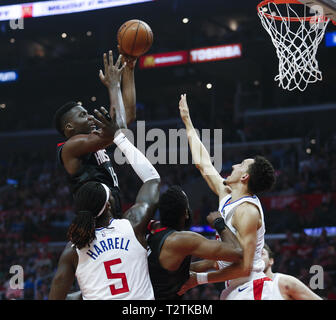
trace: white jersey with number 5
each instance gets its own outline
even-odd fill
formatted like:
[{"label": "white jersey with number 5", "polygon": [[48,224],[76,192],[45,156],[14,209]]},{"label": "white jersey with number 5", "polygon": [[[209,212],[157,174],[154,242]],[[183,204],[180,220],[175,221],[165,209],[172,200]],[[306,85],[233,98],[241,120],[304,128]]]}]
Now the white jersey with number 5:
[{"label": "white jersey with number 5", "polygon": [[154,300],[154,293],[148,270],[147,251],[139,242],[129,221],[125,219],[112,219],[108,227],[100,228],[95,230],[96,238],[88,247],[77,250],[78,256],[78,264],[76,272],[76,277],[84,300]]}]

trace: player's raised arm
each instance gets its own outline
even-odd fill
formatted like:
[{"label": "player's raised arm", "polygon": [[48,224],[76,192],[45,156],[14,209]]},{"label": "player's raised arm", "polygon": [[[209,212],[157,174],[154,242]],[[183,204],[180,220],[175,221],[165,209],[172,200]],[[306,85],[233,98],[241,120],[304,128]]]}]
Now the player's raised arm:
[{"label": "player's raised arm", "polygon": [[143,183],[142,187],[138,193],[135,204],[128,210],[124,213],[123,218],[129,219],[140,242],[144,244],[146,229],[149,222],[153,216],[157,207],[159,200],[159,195],[160,177],[157,171],[143,153],[132,144],[123,133],[119,133],[114,142],[123,153],[132,167]]},{"label": "player's raised arm", "polygon": [[122,84],[122,96],[125,108],[126,117],[126,121],[127,125],[136,120],[136,92],[134,76],[134,69],[138,58],[129,56],[122,52],[120,47],[118,44],[118,49],[122,57],[122,63],[126,62],[126,66],[123,72],[121,86]]},{"label": "player's raised arm", "polygon": [[192,123],[187,102],[186,98],[186,94],[182,94],[179,103],[179,107],[181,118],[186,128],[189,144],[193,160],[196,166],[199,170],[207,183],[213,192],[217,194],[220,200],[231,190],[224,185],[224,180],[219,173],[212,164],[210,156],[208,152],[201,141]]},{"label": "player's raised arm", "polygon": [[114,114],[114,110],[116,113],[116,119],[118,124],[123,124],[126,128],[126,116],[124,104],[123,99],[121,92],[121,78],[124,70],[126,66],[126,61],[121,65],[122,56],[120,54],[115,64],[113,64],[113,55],[110,49],[108,58],[106,53],[103,54],[104,74],[102,70],[99,71],[99,77],[103,84],[107,87],[110,101],[110,111],[111,118]]}]

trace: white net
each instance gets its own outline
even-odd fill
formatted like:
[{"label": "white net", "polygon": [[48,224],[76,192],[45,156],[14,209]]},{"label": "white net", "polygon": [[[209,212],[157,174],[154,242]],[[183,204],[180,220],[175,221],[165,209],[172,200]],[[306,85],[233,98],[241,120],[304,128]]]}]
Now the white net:
[{"label": "white net", "polygon": [[279,86],[290,91],[297,89],[304,91],[310,83],[322,80],[322,74],[319,69],[318,62],[316,58],[317,49],[324,36],[326,28],[329,22],[322,14],[302,4],[284,4],[268,3],[258,9],[258,15],[260,18],[263,26],[269,34],[276,49],[277,56],[279,60],[279,74],[275,77],[275,81],[279,81]]}]

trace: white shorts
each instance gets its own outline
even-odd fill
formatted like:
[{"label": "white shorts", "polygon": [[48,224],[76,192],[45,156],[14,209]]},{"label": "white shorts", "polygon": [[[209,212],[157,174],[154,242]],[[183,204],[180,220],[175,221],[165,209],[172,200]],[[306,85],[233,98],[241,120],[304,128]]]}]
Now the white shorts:
[{"label": "white shorts", "polygon": [[270,278],[266,277],[262,277],[257,279],[253,279],[246,282],[237,286],[229,286],[221,292],[220,300],[272,300],[273,294],[273,282]]}]

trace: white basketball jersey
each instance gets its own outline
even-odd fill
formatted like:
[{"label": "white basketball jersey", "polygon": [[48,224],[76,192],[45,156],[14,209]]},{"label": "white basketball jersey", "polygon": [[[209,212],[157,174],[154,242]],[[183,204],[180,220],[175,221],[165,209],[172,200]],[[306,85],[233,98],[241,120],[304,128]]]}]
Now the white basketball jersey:
[{"label": "white basketball jersey", "polygon": [[285,300],[280,291],[279,282],[279,278],[281,275],[280,273],[276,273],[274,274],[273,283],[273,291],[272,300]]},{"label": "white basketball jersey", "polygon": [[[265,230],[263,210],[260,201],[257,196],[249,196],[243,197],[235,201],[231,202],[231,195],[229,194],[220,201],[218,212],[219,210],[226,224],[231,231],[236,235],[237,231],[232,225],[232,219],[235,213],[237,207],[244,202],[248,202],[253,204],[258,207],[260,214],[262,222],[261,227],[257,231],[257,235],[256,248],[253,261],[252,272],[263,272],[265,264],[261,257],[264,244],[264,238]],[[232,264],[231,262],[217,261],[220,269],[222,269]],[[216,231],[216,238],[220,239],[218,234]]]},{"label": "white basketball jersey", "polygon": [[139,242],[129,221],[125,219],[112,219],[108,227],[100,228],[96,229],[96,239],[87,247],[77,250],[78,256],[78,264],[76,272],[77,280],[84,300],[154,300],[154,294],[148,270],[147,251]]}]

